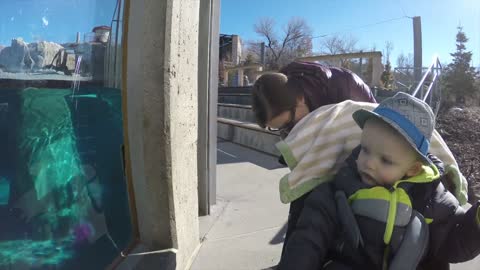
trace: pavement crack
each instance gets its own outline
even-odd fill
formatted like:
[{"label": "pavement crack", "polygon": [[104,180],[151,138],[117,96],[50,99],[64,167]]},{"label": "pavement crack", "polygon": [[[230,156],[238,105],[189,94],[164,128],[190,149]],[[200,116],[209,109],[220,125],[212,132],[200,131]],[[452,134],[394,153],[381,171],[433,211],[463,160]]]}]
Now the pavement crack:
[{"label": "pavement crack", "polygon": [[259,232],[263,232],[273,230],[281,229],[284,226],[273,226],[275,227],[270,227],[257,230],[250,232],[240,234],[232,236],[223,237],[214,239],[210,239],[209,242],[213,242],[225,240],[232,239],[240,238],[258,233]]}]

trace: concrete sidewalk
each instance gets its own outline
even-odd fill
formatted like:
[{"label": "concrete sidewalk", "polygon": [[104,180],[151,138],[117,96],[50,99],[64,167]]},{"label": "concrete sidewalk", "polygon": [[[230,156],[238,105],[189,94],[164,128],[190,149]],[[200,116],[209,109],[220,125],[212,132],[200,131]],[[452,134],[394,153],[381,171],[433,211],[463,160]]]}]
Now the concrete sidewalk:
[{"label": "concrete sidewalk", "polygon": [[[267,269],[277,264],[280,257],[288,213],[288,206],[281,203],[279,199],[278,184],[280,178],[287,173],[288,169],[280,166],[276,158],[235,144],[219,141],[218,145],[217,184],[217,204],[213,207],[211,216],[200,217],[200,232],[203,241],[196,258],[190,270],[256,270]],[[480,257],[475,260],[462,264],[452,265],[451,270],[480,270]]]},{"label": "concrete sidewalk", "polygon": [[278,184],[279,178],[289,171],[280,166],[276,158],[229,142],[218,142],[217,189],[217,203],[213,208],[212,215],[200,218],[200,232],[203,237],[203,243],[197,256],[191,268],[193,270],[219,270],[264,269],[276,265],[279,260],[285,231],[288,212],[288,206],[281,203],[279,199]]}]

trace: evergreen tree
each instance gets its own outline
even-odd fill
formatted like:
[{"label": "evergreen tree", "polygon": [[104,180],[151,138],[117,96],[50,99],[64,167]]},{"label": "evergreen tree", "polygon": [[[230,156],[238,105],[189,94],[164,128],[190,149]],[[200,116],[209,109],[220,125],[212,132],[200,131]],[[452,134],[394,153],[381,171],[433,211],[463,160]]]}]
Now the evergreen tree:
[{"label": "evergreen tree", "polygon": [[382,84],[383,82],[383,87],[387,89],[392,89],[394,80],[393,75],[391,69],[391,64],[389,60],[388,59],[385,66],[385,70],[382,73],[381,78]]},{"label": "evergreen tree", "polygon": [[477,75],[475,68],[470,66],[472,55],[472,51],[467,51],[465,45],[468,40],[461,26],[459,26],[456,38],[456,51],[451,54],[453,61],[448,65],[444,71],[442,82],[443,87],[446,94],[454,97],[456,102],[457,103],[464,104],[466,99],[473,97],[478,90],[475,86],[475,79]]},{"label": "evergreen tree", "polygon": [[390,55],[393,49],[393,44],[390,40],[385,43],[385,49],[384,51],[386,55],[386,61],[385,65],[384,70],[381,75],[381,81],[382,83],[384,88],[387,89],[391,90],[393,87],[394,79],[392,71],[392,67],[390,61]]}]

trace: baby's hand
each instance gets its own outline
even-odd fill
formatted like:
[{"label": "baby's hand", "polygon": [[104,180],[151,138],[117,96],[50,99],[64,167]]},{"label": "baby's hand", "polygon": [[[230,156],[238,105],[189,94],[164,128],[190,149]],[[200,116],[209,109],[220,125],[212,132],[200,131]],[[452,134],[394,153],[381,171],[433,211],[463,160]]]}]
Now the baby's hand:
[{"label": "baby's hand", "polygon": [[451,192],[457,199],[460,203],[460,205],[465,205],[467,202],[467,181],[463,175],[456,166],[448,165],[445,168],[445,173],[442,177],[441,181],[447,190]]}]

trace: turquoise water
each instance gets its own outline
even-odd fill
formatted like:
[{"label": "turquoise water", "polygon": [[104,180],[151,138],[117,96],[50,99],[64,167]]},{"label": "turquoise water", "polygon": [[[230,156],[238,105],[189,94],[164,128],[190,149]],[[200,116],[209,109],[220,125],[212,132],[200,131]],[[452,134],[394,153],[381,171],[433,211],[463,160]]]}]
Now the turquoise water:
[{"label": "turquoise water", "polygon": [[123,137],[120,90],[107,88],[83,88],[72,94],[72,89],[48,89],[28,88],[20,90],[0,90],[0,143],[0,149],[5,149],[0,158],[0,269],[103,269],[111,263],[129,243],[132,237],[125,178],[123,173],[121,149]]},{"label": "turquoise water", "polygon": [[1,204],[3,206],[8,205],[10,194],[10,181],[4,177],[0,177],[0,206]]}]

